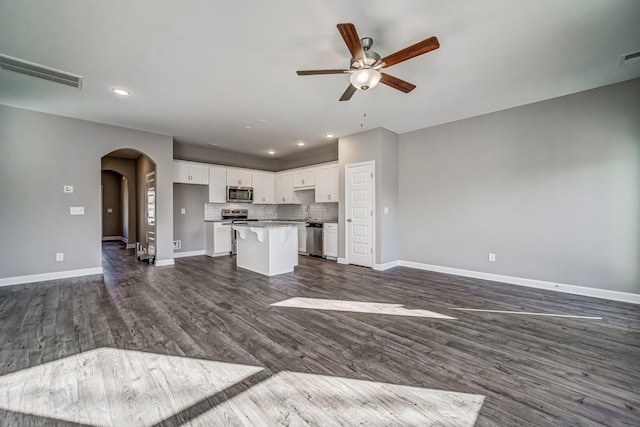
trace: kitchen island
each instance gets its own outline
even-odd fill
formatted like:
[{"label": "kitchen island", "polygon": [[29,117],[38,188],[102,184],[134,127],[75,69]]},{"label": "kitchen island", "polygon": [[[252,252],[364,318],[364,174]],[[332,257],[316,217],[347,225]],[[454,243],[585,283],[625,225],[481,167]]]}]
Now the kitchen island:
[{"label": "kitchen island", "polygon": [[237,231],[237,254],[236,263],[238,267],[269,276],[292,272],[298,264],[298,224],[290,222],[263,222],[259,221],[245,224],[233,224],[232,228]]}]

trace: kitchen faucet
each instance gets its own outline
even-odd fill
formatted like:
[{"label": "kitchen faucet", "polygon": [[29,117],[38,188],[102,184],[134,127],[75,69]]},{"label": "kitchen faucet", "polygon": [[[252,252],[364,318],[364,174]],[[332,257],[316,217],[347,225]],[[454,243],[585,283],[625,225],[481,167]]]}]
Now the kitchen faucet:
[{"label": "kitchen faucet", "polygon": [[310,218],[310,206],[308,205],[306,205],[306,219],[309,220]]}]

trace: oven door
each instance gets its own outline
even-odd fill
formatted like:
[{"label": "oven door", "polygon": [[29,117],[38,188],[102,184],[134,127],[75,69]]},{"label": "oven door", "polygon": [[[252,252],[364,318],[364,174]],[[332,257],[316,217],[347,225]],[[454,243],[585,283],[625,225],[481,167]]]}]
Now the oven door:
[{"label": "oven door", "polygon": [[239,187],[227,186],[227,202],[246,203],[253,203],[253,189],[250,187]]}]

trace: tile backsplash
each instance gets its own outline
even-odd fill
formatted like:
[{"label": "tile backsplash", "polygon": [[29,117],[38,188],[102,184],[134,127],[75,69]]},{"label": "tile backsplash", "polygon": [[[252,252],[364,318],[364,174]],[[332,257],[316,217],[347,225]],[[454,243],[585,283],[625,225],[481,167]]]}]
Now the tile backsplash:
[{"label": "tile backsplash", "polygon": [[295,191],[301,204],[291,205],[276,205],[244,204],[240,203],[232,204],[206,203],[204,206],[204,214],[205,220],[221,220],[221,209],[247,209],[249,218],[262,220],[285,219],[303,219],[307,218],[307,206],[309,206],[309,218],[322,221],[337,221],[338,215],[338,203],[315,203],[315,194],[314,190],[306,190],[302,191]]}]

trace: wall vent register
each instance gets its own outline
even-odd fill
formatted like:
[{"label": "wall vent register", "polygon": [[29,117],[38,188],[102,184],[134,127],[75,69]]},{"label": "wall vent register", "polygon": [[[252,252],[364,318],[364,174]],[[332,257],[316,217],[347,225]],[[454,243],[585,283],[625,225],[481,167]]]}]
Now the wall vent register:
[{"label": "wall vent register", "polygon": [[59,70],[46,66],[5,55],[0,54],[0,68],[22,74],[62,84],[82,89],[83,77],[75,74]]}]

